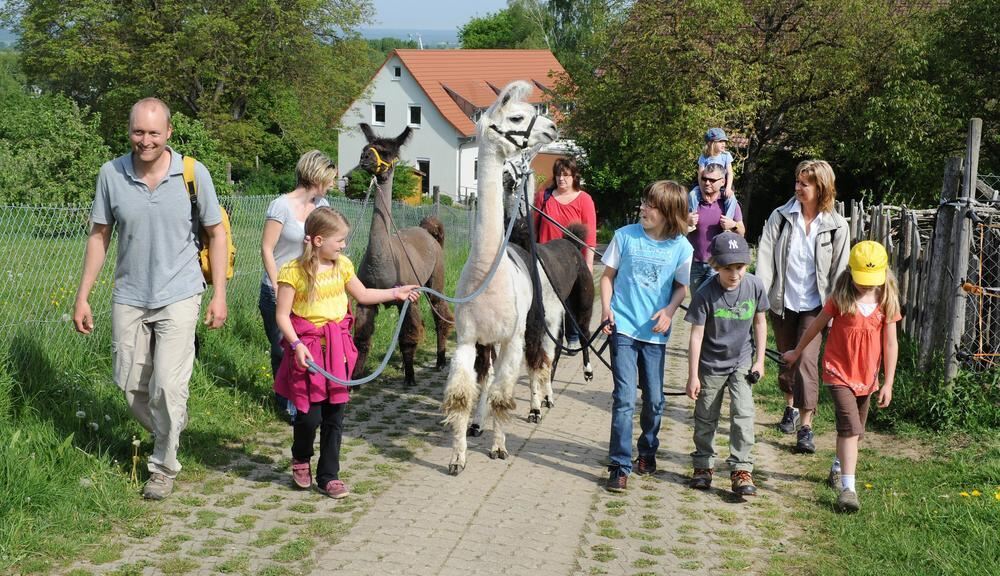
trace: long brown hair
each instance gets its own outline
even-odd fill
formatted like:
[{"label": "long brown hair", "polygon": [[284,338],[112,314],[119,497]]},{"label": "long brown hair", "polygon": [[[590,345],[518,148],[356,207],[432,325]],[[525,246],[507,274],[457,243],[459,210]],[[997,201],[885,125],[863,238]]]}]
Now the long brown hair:
[{"label": "long brown hair", "polygon": [[687,233],[688,227],[687,218],[688,212],[687,189],[675,181],[661,180],[650,184],[644,189],[642,197],[644,204],[657,209],[664,217],[665,221],[663,225],[662,236],[666,238],[673,238],[679,235]]},{"label": "long brown hair", "polygon": [[[857,300],[859,296],[849,266],[838,277],[834,286],[831,296],[841,314],[848,314],[852,315],[857,313]],[[886,282],[877,288],[878,292],[879,307],[887,319],[895,319],[900,312],[900,306],[897,281],[891,268],[886,270]]]},{"label": "long brown hair", "polygon": [[313,210],[307,218],[304,226],[305,228],[306,240],[303,252],[298,259],[299,264],[306,278],[307,291],[306,296],[307,300],[311,302],[315,299],[316,287],[316,279],[320,262],[317,248],[314,243],[317,236],[328,239],[339,232],[347,232],[350,228],[349,223],[341,213],[329,207],[323,206]]}]

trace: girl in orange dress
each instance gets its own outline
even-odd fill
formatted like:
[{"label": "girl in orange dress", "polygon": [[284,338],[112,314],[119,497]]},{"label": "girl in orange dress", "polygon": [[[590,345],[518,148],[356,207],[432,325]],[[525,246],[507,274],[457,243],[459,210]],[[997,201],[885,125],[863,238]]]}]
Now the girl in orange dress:
[{"label": "girl in orange dress", "polygon": [[[831,487],[839,492],[837,507],[840,511],[855,512],[860,506],[855,485],[859,441],[863,435],[871,398],[877,392],[878,407],[883,408],[890,404],[898,353],[896,324],[901,320],[897,283],[888,265],[888,256],[884,247],[876,241],[862,241],[851,249],[848,268],[839,276],[831,296],[816,319],[807,330],[795,349],[784,354],[784,361],[793,363],[812,339],[832,320],[823,355],[822,376],[824,383],[829,386],[835,407],[837,434],[837,456],[828,478]],[[878,375],[881,368],[883,375],[883,386],[879,388]]]}]

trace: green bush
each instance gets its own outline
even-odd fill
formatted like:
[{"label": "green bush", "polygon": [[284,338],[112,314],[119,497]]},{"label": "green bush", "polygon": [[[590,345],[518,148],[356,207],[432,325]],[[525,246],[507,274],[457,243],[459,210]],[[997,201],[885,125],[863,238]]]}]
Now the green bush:
[{"label": "green bush", "polygon": [[262,165],[260,169],[247,173],[240,181],[238,187],[241,194],[251,196],[269,196],[273,197],[293,190],[296,184],[294,172],[275,172],[269,165]]},{"label": "green bush", "polygon": [[919,368],[916,346],[907,339],[900,338],[900,354],[893,392],[893,400],[888,408],[874,410],[871,423],[881,428],[894,428],[905,423],[936,431],[948,431],[952,430],[973,431],[1000,429],[1000,369],[982,373],[962,372],[949,384],[944,381],[944,359],[936,359],[931,362],[932,369],[928,372]]}]

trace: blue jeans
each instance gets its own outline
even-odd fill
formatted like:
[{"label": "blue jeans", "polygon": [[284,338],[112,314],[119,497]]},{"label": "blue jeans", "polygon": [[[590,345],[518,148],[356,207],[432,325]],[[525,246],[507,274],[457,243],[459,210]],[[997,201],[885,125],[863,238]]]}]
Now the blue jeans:
[{"label": "blue jeans", "polygon": [[689,286],[691,294],[694,294],[705,280],[716,274],[715,270],[707,262],[703,262],[692,260],[690,275],[690,282]]},{"label": "blue jeans", "polygon": [[663,381],[666,345],[635,340],[627,336],[615,333],[612,337],[612,368],[614,384],[611,432],[609,446],[610,469],[626,475],[632,472],[632,441],[633,419],[637,397],[636,377],[642,392],[642,406],[640,416],[641,433],[638,439],[638,454],[642,456],[655,456],[659,443],[658,439],[664,402]]},{"label": "blue jeans", "polygon": [[[282,359],[283,351],[279,343],[282,336],[276,322],[276,296],[274,290],[266,284],[261,283],[258,305],[261,315],[265,333],[270,345],[270,358],[272,378],[276,375]],[[288,413],[293,421],[297,411],[294,404],[275,392],[275,398],[278,408]]]}]

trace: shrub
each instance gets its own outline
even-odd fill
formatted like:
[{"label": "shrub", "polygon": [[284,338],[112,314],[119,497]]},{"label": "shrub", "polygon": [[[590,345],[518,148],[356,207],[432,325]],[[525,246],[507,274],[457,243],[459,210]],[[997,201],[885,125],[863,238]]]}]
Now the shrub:
[{"label": "shrub", "polygon": [[962,372],[949,384],[944,381],[944,361],[936,359],[930,364],[934,367],[928,372],[919,368],[916,346],[906,338],[900,338],[900,353],[894,387],[892,404],[886,409],[877,409],[873,412],[872,423],[882,428],[893,428],[904,422],[937,431],[959,430],[974,431],[1000,428],[1000,370],[996,369],[984,373]]}]

